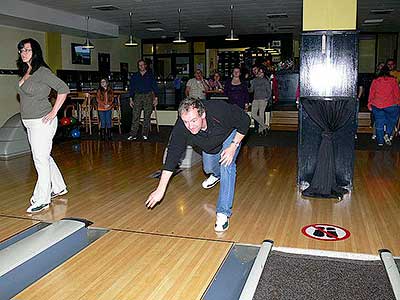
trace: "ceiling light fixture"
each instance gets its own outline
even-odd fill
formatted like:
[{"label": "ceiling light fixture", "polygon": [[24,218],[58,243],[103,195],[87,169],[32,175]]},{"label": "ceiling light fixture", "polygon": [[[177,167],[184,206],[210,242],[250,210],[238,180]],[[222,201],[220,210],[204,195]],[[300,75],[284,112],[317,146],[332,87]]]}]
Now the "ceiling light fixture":
[{"label": "ceiling light fixture", "polygon": [[383,22],[383,19],[367,19],[362,22],[365,24],[378,24]]},{"label": "ceiling light fixture", "polygon": [[238,41],[239,39],[236,35],[235,37],[234,31],[233,14],[233,10],[234,6],[232,5],[230,5],[231,18],[230,23],[230,31],[229,35],[224,39],[227,41]]},{"label": "ceiling light fixture", "polygon": [[208,24],[207,26],[212,29],[223,28],[225,28],[225,25],[221,24]]},{"label": "ceiling light fixture", "polygon": [[180,21],[181,10],[182,9],[178,8],[178,35],[173,41],[173,43],[185,43],[187,42],[183,37],[181,33],[181,19]]},{"label": "ceiling light fixture", "polygon": [[89,37],[88,25],[89,21],[89,16],[87,16],[86,19],[86,39],[84,45],[83,44],[82,48],[87,49],[93,49],[95,48],[93,44],[90,42]]},{"label": "ceiling light fixture", "polygon": [[395,10],[393,9],[372,9],[371,8],[370,13],[377,14],[389,14],[393,12]]},{"label": "ceiling light fixture", "polygon": [[132,23],[132,17],[133,13],[131,12],[129,12],[130,24],[130,33],[128,41],[125,44],[125,46],[130,47],[134,47],[138,46],[138,42],[135,40],[132,28],[133,28]]},{"label": "ceiling light fixture", "polygon": [[147,28],[145,29],[151,32],[165,31],[163,28],[159,27],[149,27],[151,28]]}]

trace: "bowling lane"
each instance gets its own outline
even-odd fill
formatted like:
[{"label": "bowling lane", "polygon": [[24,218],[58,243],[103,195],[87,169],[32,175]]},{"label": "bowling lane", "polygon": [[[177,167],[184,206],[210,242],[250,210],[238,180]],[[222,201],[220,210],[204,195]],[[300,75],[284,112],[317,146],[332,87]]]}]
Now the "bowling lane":
[{"label": "bowling lane", "polygon": [[193,300],[201,298],[232,245],[231,243],[152,235],[117,231],[111,231],[74,257],[13,298],[16,299],[31,300],[35,299],[60,300],[66,299],[107,300],[115,299],[122,300],[140,299],[145,300],[189,299]]}]

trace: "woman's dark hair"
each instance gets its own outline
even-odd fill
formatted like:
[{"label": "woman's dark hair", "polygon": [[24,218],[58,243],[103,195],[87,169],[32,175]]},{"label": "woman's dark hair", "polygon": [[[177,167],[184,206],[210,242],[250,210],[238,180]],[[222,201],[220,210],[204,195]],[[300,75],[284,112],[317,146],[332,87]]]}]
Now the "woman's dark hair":
[{"label": "woman's dark hair", "polygon": [[[111,86],[109,84],[109,80],[108,82],[107,78],[102,78],[100,81],[99,88],[100,92],[105,93],[106,91],[110,91],[111,90]],[[106,89],[101,86],[101,81],[102,81],[105,80],[107,84],[107,88]]]},{"label": "woman's dark hair", "polygon": [[[23,49],[25,44],[30,43],[32,51],[32,56],[31,63],[32,69],[30,73],[31,74],[32,74],[36,71],[42,66],[47,68],[50,69],[50,68],[45,62],[43,58],[43,54],[39,43],[35,40],[31,38],[27,38],[20,41],[17,45],[17,48],[19,52],[22,48]],[[23,62],[20,53],[19,56],[16,62],[17,64],[18,69],[18,73],[21,77],[25,75],[25,74],[28,69],[28,64]]]},{"label": "woman's dark hair", "polygon": [[390,71],[387,65],[384,65],[378,73],[377,77],[390,76]]}]

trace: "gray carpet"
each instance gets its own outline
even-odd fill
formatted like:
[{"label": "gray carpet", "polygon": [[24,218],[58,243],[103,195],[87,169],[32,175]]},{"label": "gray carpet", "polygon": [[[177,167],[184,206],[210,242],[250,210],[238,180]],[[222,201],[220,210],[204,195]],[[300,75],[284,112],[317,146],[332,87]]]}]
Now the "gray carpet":
[{"label": "gray carpet", "polygon": [[294,300],[298,299],[311,300],[389,300],[395,300],[394,295],[392,290],[384,268],[379,261],[365,261],[349,260],[305,255],[289,254],[276,251],[272,251],[265,266],[253,300],[258,300]]}]

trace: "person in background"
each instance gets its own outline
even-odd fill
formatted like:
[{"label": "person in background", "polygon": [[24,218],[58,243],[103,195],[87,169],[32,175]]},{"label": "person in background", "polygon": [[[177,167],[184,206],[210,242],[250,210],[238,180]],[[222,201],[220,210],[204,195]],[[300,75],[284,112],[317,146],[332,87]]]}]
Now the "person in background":
[{"label": "person in background", "polygon": [[[260,69],[260,64],[254,63],[256,64],[252,65],[251,71],[248,83],[248,87],[250,90],[250,83],[252,79],[257,78],[259,67]],[[252,103],[254,99],[254,92],[249,92],[249,103],[251,103],[251,109],[252,107]],[[254,122],[254,132],[257,133],[259,132],[259,126],[257,122]]]},{"label": "person in background", "polygon": [[132,109],[132,118],[131,131],[128,140],[137,140],[137,133],[139,126],[139,120],[143,108],[144,114],[143,131],[142,129],[143,140],[147,140],[150,126],[150,118],[154,107],[158,104],[158,86],[152,72],[147,69],[147,65],[143,59],[137,61],[138,72],[134,73],[130,80],[130,105]]},{"label": "person in background", "polygon": [[392,59],[388,59],[386,62],[387,67],[388,66],[390,73],[390,75],[396,78],[398,84],[400,84],[400,71],[396,70],[396,60]]},{"label": "person in background", "polygon": [[223,94],[224,87],[221,81],[221,77],[219,72],[215,72],[212,77],[209,81],[209,86],[211,91],[220,92],[222,92]]},{"label": "person in background", "polygon": [[[374,140],[376,139],[376,135],[375,122],[374,116],[371,110],[370,115],[370,126],[372,129],[372,134],[371,139]],[[374,78],[377,78],[380,72],[385,65],[385,63],[383,62],[379,62],[376,67],[375,74],[374,73]]]},{"label": "person in background", "polygon": [[268,128],[264,121],[265,111],[268,104],[271,100],[271,84],[269,80],[265,78],[264,69],[260,68],[257,73],[257,77],[251,80],[249,92],[254,94],[254,99],[252,103],[251,109],[251,113],[252,117],[258,124],[258,134],[262,135],[266,134]]},{"label": "person in background", "polygon": [[202,100],[206,100],[206,93],[209,89],[208,83],[206,81],[203,77],[203,72],[199,69],[197,69],[194,75],[196,77],[189,79],[186,85],[185,93],[186,97],[194,98]]},{"label": "person in background", "polygon": [[173,75],[173,83],[175,94],[175,103],[178,104],[179,104],[182,99],[182,81],[181,77],[177,76],[178,75]]},{"label": "person in background", "polygon": [[232,78],[227,80],[224,86],[224,93],[228,98],[228,103],[235,104],[244,110],[248,111],[249,101],[249,96],[247,84],[240,79],[240,75],[241,75],[239,67],[234,67],[232,74]]},{"label": "person in background", "polygon": [[96,96],[97,104],[97,109],[101,125],[100,132],[100,136],[103,140],[107,137],[110,141],[111,139],[112,117],[112,111],[114,103],[114,94],[112,89],[107,79],[103,78],[100,82],[100,86],[97,91],[97,98]]},{"label": "person in background", "polygon": [[220,189],[216,209],[216,221],[214,226],[215,232],[222,232],[227,230],[229,226],[229,220],[231,216],[235,190],[236,174],[236,159],[241,147],[241,143],[249,128],[250,120],[247,114],[235,105],[231,105],[223,101],[203,101],[192,98],[186,98],[180,104],[178,111],[178,117],[171,134],[166,159],[159,183],[155,191],[150,194],[145,203],[148,208],[153,208],[164,196],[169,181],[188,144],[195,145],[203,150],[203,166],[205,173],[211,174],[202,184],[203,188],[210,189],[220,182]]},{"label": "person in background", "polygon": [[272,88],[272,95],[273,103],[277,103],[279,100],[279,90],[278,81],[276,77],[276,71],[274,66],[272,62],[272,57],[268,56],[263,63],[263,67],[264,65],[266,69],[265,73],[267,78],[269,78],[271,82]]},{"label": "person in background", "polygon": [[[52,141],[57,129],[58,122],[57,117],[57,113],[64,102],[69,92],[68,86],[60,79],[53,74],[43,58],[42,51],[39,43],[31,37],[20,41],[17,46],[19,55],[17,61],[18,73],[20,77],[17,87],[17,90],[20,97],[20,103],[22,123],[26,127],[34,163],[38,177],[33,194],[30,200],[30,205],[26,211],[29,213],[36,213],[48,208],[51,202],[51,199],[67,193],[67,189],[62,175],[57,165],[51,155],[52,145]],[[48,99],[51,89],[57,90],[57,97],[54,106],[51,105]]]},{"label": "person in background", "polygon": [[[372,111],[375,119],[376,137],[379,148],[382,147],[385,143],[390,146],[391,145],[391,141],[390,137],[393,131],[397,121],[399,112],[400,96],[400,89],[395,78],[391,76],[388,66],[386,65],[381,70],[377,78],[372,81],[368,101],[368,109]],[[384,127],[386,124],[386,132],[384,132]]]}]

